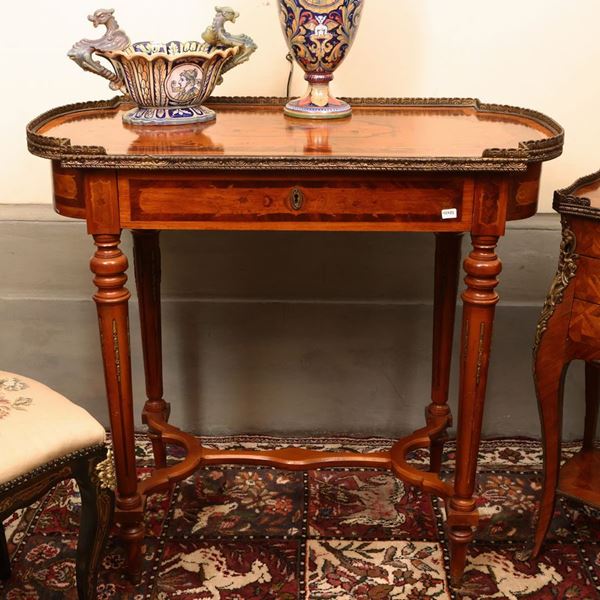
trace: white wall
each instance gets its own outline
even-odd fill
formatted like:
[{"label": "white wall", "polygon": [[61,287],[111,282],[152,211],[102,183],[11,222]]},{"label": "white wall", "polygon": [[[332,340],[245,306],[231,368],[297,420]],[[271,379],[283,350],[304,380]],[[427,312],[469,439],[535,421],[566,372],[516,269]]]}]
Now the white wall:
[{"label": "white wall", "polygon": [[[600,146],[600,121],[597,110],[600,103],[600,81],[596,74],[600,57],[600,2],[596,0],[505,0],[493,2],[477,0],[366,0],[363,22],[354,49],[336,76],[335,91],[342,96],[476,96],[483,100],[535,108],[557,119],[567,130],[567,143],[564,156],[545,167],[541,210],[549,211],[552,191],[600,167],[597,150]],[[27,121],[48,108],[74,101],[107,98],[113,95],[103,79],[83,72],[65,57],[67,49],[82,37],[98,37],[85,16],[100,6],[100,1],[62,0],[23,0],[8,3],[3,10],[3,50],[0,56],[3,81],[1,107],[2,126],[0,203],[50,203],[49,163],[27,154],[24,130]],[[283,95],[287,76],[286,48],[280,30],[274,0],[226,0],[242,13],[232,31],[249,33],[260,47],[249,63],[227,74],[225,83],[217,92],[226,95]],[[214,3],[205,0],[151,1],[111,0],[119,22],[135,42],[144,39],[198,39],[212,17]],[[295,86],[298,94],[304,85],[298,75]]]}]

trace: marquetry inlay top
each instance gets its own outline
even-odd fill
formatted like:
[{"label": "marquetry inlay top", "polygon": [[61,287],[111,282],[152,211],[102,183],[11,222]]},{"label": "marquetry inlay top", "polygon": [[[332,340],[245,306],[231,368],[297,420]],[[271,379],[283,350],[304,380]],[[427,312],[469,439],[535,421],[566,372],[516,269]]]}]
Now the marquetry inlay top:
[{"label": "marquetry inlay top", "polygon": [[596,180],[589,184],[583,186],[577,190],[575,195],[580,197],[587,198],[590,202],[592,207],[600,209],[600,176]]},{"label": "marquetry inlay top", "polygon": [[132,105],[114,102],[76,105],[51,111],[32,122],[28,130],[30,148],[35,154],[49,158],[61,158],[63,166],[170,168],[316,168],[364,169],[416,168],[420,170],[524,170],[527,163],[551,159],[562,151],[563,133],[559,125],[539,113],[508,107],[481,104],[473,100],[391,100],[353,101],[354,113],[352,118],[327,122],[296,119],[283,116],[280,99],[214,99],[209,104],[219,115],[214,123],[177,127],[124,125],[121,115]]},{"label": "marquetry inlay top", "polygon": [[561,213],[600,219],[600,171],[584,177],[574,182],[571,186],[556,192],[554,200],[554,209]]}]

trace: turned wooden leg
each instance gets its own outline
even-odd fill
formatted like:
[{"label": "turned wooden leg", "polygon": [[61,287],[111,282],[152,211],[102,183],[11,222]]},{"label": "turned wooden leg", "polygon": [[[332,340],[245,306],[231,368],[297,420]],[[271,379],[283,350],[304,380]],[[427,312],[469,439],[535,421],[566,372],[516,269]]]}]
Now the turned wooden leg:
[{"label": "turned wooden leg", "polygon": [[585,423],[583,446],[583,451],[588,451],[593,450],[596,436],[598,418],[600,395],[600,378],[599,373],[600,365],[595,362],[586,362],[585,369],[585,398],[586,402]]},{"label": "turned wooden leg", "polygon": [[11,574],[10,562],[4,528],[0,521],[0,580],[5,580],[10,578]]},{"label": "turned wooden leg", "polygon": [[447,505],[448,521],[451,555],[451,577],[454,585],[460,581],[465,567],[467,547],[472,540],[478,517],[474,495],[476,480],[476,471],[490,355],[493,323],[498,296],[495,290],[501,270],[501,263],[495,252],[498,236],[472,234],[473,249],[464,263],[466,289],[462,295],[463,311],[456,461],[454,492]]},{"label": "turned wooden leg", "polygon": [[98,289],[94,297],[97,306],[107,397],[108,401],[117,480],[117,494],[116,501],[117,517],[122,537],[127,547],[128,571],[134,578],[139,571],[141,546],[144,535],[142,498],[138,492],[136,468],[129,337],[128,304],[130,293],[126,288],[128,260],[119,247],[121,234],[95,234],[94,239],[97,249],[91,261],[91,269],[94,274],[94,282]]},{"label": "turned wooden leg", "polygon": [[[461,253],[463,233],[437,233],[436,238],[433,343],[432,380],[431,402],[426,411],[427,424],[432,426],[441,420],[450,425],[451,414],[448,405],[448,397],[453,339]],[[444,444],[447,439],[447,429],[445,428],[431,438],[430,457],[430,471],[439,473],[441,468]]]},{"label": "turned wooden leg", "polygon": [[94,600],[96,596],[96,587],[98,570],[107,538],[109,533],[114,507],[114,495],[111,489],[104,488],[95,471],[97,464],[105,458],[106,452],[104,451],[97,455],[82,461],[75,472],[75,478],[78,484],[81,496],[81,508],[80,527],[76,561],[77,586],[79,600]]},{"label": "turned wooden leg", "polygon": [[[143,412],[144,423],[149,423],[148,416],[163,421],[168,421],[169,406],[163,399],[161,312],[160,298],[161,266],[159,232],[152,230],[133,230],[135,278],[137,286],[143,350],[147,400]],[[149,430],[156,466],[160,468],[166,466],[166,450],[160,432],[153,430],[150,423]]]}]

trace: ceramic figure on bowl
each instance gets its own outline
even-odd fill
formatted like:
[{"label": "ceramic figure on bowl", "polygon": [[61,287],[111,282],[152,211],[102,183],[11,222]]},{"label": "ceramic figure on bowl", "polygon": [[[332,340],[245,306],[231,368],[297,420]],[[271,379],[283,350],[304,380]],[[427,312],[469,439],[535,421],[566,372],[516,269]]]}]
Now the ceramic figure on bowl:
[{"label": "ceramic figure on bowl", "polygon": [[305,72],[305,78],[309,84],[307,93],[301,98],[290,101],[285,108],[285,113],[290,116],[305,118],[339,118],[351,115],[351,108],[349,104],[332,96],[328,87],[334,72],[344,59],[349,51],[356,36],[362,10],[365,0],[278,0],[281,23],[290,51]]},{"label": "ceramic figure on bowl", "polygon": [[[140,42],[132,44],[124,31],[120,29],[112,9],[100,9],[88,17],[95,27],[102,25],[106,27],[106,32],[101,38],[94,40],[85,39],[75,44],[67,55],[85,70],[99,75],[110,81],[110,87],[128,94],[138,106],[123,115],[124,122],[134,125],[177,125],[215,120],[215,112],[202,105],[222,81],[222,75],[229,70],[247,61],[258,46],[246,35],[233,35],[225,31],[225,23],[234,23],[239,15],[232,8],[217,6],[214,20],[202,35],[203,41]],[[95,54],[107,59],[114,69],[109,69],[93,58]]]}]

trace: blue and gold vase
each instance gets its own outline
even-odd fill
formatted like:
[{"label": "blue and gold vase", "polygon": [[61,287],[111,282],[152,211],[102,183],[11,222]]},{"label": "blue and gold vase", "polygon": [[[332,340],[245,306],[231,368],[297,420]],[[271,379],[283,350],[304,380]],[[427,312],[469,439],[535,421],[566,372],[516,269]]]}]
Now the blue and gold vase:
[{"label": "blue and gold vase", "polygon": [[285,114],[293,117],[326,119],[348,117],[351,113],[351,108],[349,104],[330,95],[329,86],[335,70],[342,62],[350,49],[356,35],[363,6],[365,0],[279,0],[280,18],[290,51],[305,72],[305,77],[309,85],[306,95],[301,98],[290,101],[285,108]]}]

